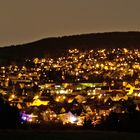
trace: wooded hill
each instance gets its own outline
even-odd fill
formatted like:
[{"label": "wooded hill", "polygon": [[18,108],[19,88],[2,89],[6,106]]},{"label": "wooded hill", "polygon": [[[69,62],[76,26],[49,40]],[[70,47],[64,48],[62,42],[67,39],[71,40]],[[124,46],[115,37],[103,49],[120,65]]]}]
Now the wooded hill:
[{"label": "wooded hill", "polygon": [[11,61],[21,61],[25,59],[25,58],[42,57],[58,57],[62,55],[66,50],[76,48],[80,50],[84,50],[100,48],[115,48],[119,47],[120,48],[124,47],[129,48],[140,48],[140,32],[110,32],[106,33],[101,33],[85,34],[69,36],[58,37],[54,38],[49,38],[43,39],[33,42],[25,44],[20,45],[16,45],[0,48],[0,62],[3,63]]}]

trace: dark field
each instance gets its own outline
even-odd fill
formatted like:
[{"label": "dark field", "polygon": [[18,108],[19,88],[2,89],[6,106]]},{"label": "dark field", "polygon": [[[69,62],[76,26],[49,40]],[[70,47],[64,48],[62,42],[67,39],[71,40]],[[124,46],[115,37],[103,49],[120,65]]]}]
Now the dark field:
[{"label": "dark field", "polygon": [[20,140],[44,140],[42,139],[51,140],[91,140],[89,139],[98,140],[103,140],[101,139],[108,140],[136,140],[140,139],[140,133],[133,133],[115,132],[106,132],[96,131],[88,130],[82,131],[80,130],[76,131],[70,130],[58,131],[38,130],[34,130],[36,131],[30,130],[0,130],[0,140],[4,139],[15,140],[19,139]]}]

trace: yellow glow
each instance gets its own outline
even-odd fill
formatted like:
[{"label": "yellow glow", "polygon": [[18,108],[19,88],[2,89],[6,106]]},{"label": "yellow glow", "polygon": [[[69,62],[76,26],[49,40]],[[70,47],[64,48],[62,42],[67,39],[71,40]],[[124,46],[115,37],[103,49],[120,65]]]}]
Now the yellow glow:
[{"label": "yellow glow", "polygon": [[128,51],[125,47],[124,49],[124,52],[127,53],[128,53]]},{"label": "yellow glow", "polygon": [[31,105],[32,106],[37,106],[44,105],[48,105],[49,101],[41,101],[40,99],[36,99],[36,101],[35,99]]},{"label": "yellow glow", "polygon": [[13,94],[12,93],[11,98],[15,98],[15,95]]},{"label": "yellow glow", "polygon": [[102,95],[101,93],[98,97],[100,100],[102,96]]},{"label": "yellow glow", "polygon": [[40,97],[37,95],[32,99],[38,99]]},{"label": "yellow glow", "polygon": [[131,95],[133,92],[135,88],[136,87],[131,86],[133,85],[128,84],[126,87],[126,88],[130,88],[130,91],[129,89],[127,95]]},{"label": "yellow glow", "polygon": [[99,64],[96,64],[96,68],[99,68]]}]

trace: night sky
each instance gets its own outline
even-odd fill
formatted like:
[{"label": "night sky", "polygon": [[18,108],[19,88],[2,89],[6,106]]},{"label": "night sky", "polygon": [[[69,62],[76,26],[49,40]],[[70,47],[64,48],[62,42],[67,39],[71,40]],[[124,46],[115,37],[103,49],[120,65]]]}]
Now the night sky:
[{"label": "night sky", "polygon": [[140,31],[140,0],[0,0],[0,46],[5,46],[15,44],[21,44],[27,42],[29,42],[43,38],[50,37],[55,37],[59,36],[68,35],[88,33],[104,32],[121,31]]}]

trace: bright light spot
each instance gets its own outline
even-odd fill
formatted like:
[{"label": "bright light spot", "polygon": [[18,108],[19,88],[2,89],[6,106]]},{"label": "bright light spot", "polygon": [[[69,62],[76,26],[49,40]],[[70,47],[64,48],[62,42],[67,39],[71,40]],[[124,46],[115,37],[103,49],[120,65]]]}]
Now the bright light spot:
[{"label": "bright light spot", "polygon": [[72,123],[76,122],[77,120],[78,119],[74,116],[70,116],[69,120],[70,119],[69,121]]},{"label": "bright light spot", "polygon": [[38,99],[40,97],[37,95],[32,99]]},{"label": "bright light spot", "polygon": [[12,93],[11,98],[15,98],[15,95],[13,94]]},{"label": "bright light spot", "polygon": [[140,93],[136,96],[140,97]]}]

